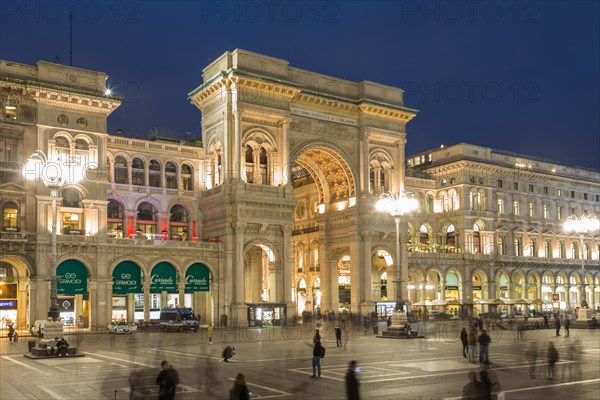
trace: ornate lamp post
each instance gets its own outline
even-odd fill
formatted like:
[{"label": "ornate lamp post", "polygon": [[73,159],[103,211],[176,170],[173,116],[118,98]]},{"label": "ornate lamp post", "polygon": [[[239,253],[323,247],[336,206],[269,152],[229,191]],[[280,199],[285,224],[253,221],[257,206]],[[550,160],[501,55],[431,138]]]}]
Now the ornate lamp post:
[{"label": "ornate lamp post", "polygon": [[564,230],[568,232],[574,232],[578,233],[580,237],[581,259],[582,298],[581,305],[577,320],[588,321],[588,308],[587,297],[585,289],[585,279],[584,275],[585,267],[584,260],[585,262],[584,245],[584,235],[599,229],[599,220],[593,215],[585,215],[585,214],[579,217],[572,215],[568,219],[563,226]]},{"label": "ornate lamp post", "polygon": [[57,278],[56,274],[57,260],[57,200],[60,190],[65,184],[78,182],[81,178],[81,174],[74,174],[72,169],[64,161],[57,159],[50,159],[42,150],[37,150],[29,157],[26,169],[26,175],[34,174],[36,180],[41,179],[46,187],[50,189],[52,209],[51,244],[51,254],[50,267],[51,275],[49,279],[51,283],[50,298],[50,307],[48,313],[48,317],[54,321],[58,321],[59,313],[57,294]]},{"label": "ornate lamp post", "polygon": [[396,290],[396,303],[395,310],[398,314],[402,312],[404,305],[404,301],[402,295],[402,287],[401,264],[400,259],[401,255],[400,236],[400,222],[402,216],[417,209],[418,207],[418,201],[411,196],[409,198],[402,190],[398,195],[390,194],[385,194],[376,204],[376,209],[381,212],[387,212],[395,219],[396,231],[396,252],[395,275],[394,281]]}]

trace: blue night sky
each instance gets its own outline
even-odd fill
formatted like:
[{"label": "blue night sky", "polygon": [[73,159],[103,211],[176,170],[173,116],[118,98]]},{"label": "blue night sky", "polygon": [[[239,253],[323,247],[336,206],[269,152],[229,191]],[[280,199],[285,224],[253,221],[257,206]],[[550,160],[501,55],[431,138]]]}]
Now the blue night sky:
[{"label": "blue night sky", "polygon": [[[201,83],[201,69],[225,51],[240,48],[288,60],[292,66],[354,81],[368,80],[406,89],[405,106],[421,110],[408,127],[407,155],[441,145],[466,142],[596,169],[600,168],[600,30],[599,25],[600,1],[444,1],[350,2],[336,1],[228,2],[210,1],[152,2],[148,1],[102,2],[74,2],[74,66],[107,72],[113,92],[125,97],[123,105],[109,117],[109,133],[123,128],[128,136],[144,138],[151,127],[163,127],[178,132],[190,131],[199,136],[201,113],[187,101],[187,94]],[[0,2],[0,58],[33,65],[38,59],[68,64],[68,1],[5,1]]]}]

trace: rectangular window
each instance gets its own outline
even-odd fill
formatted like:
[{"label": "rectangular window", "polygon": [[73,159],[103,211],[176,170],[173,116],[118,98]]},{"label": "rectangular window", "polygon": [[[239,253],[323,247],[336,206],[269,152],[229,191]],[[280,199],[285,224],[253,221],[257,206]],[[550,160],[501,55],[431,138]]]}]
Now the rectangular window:
[{"label": "rectangular window", "polygon": [[557,218],[558,220],[562,220],[562,206],[557,206]]},{"label": "rectangular window", "polygon": [[498,213],[500,214],[504,214],[505,210],[504,209],[504,199],[500,198],[498,198],[497,205],[498,209]]},{"label": "rectangular window", "polygon": [[519,186],[518,182],[514,182],[514,190],[519,190]]},{"label": "rectangular window", "polygon": [[570,193],[570,197],[573,198],[575,198],[575,191],[571,191]]},{"label": "rectangular window", "polygon": [[518,216],[520,213],[519,206],[519,202],[518,200],[514,200],[513,203],[513,215]]},{"label": "rectangular window", "polygon": [[562,189],[557,189],[557,196],[562,196]]},{"label": "rectangular window", "polygon": [[585,193],[583,194],[584,200],[588,200],[588,193]]},{"label": "rectangular window", "polygon": [[528,213],[529,217],[534,217],[534,204],[533,202],[529,202],[528,205]]},{"label": "rectangular window", "polygon": [[12,105],[6,105],[4,108],[4,119],[12,120],[16,120],[17,118],[17,107]]},{"label": "rectangular window", "polygon": [[502,180],[498,180],[497,183],[498,188],[502,188],[503,186],[503,182]]},{"label": "rectangular window", "polygon": [[549,217],[549,205],[547,204],[543,204],[543,217],[544,219],[548,219]]},{"label": "rectangular window", "polygon": [[534,192],[534,185],[530,184],[529,183],[528,188],[529,192]]},{"label": "rectangular window", "polygon": [[596,195],[596,202],[600,202],[600,195]]},{"label": "rectangular window", "polygon": [[544,187],[544,194],[548,194],[548,187]]}]

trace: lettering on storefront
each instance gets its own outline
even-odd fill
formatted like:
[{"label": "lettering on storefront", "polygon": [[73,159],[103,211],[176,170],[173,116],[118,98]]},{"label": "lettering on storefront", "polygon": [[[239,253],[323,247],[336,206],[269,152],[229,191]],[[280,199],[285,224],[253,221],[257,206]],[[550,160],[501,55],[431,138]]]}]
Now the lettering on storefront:
[{"label": "lettering on storefront", "polygon": [[76,285],[80,285],[82,282],[82,280],[77,278],[77,274],[75,273],[66,273],[65,276],[64,274],[60,280],[60,282],[63,284]]},{"label": "lettering on storefront", "polygon": [[151,276],[151,280],[152,284],[173,284],[173,277],[163,278],[158,275],[159,274],[155,274]]},{"label": "lettering on storefront", "polygon": [[188,275],[186,278],[186,283],[200,285],[206,285],[207,283],[207,279],[204,277],[200,279],[195,278],[193,275]]},{"label": "lettering on storefront", "polygon": [[129,279],[131,278],[131,274],[122,274],[120,278],[122,279],[118,279],[113,282],[117,285],[128,285],[133,286],[138,284],[139,283],[135,280]]}]

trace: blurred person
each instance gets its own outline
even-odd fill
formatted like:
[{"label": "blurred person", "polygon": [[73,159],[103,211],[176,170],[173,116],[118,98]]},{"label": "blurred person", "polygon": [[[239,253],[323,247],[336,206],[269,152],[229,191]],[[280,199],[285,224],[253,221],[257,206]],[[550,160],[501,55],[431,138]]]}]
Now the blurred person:
[{"label": "blurred person", "polygon": [[480,363],[489,362],[489,344],[491,343],[491,339],[487,332],[488,331],[484,328],[482,331],[481,335],[479,336],[478,341],[480,346],[479,353],[479,359]]},{"label": "blurred person", "polygon": [[535,379],[536,377],[536,366],[538,354],[537,343],[534,341],[532,341],[529,346],[529,347],[525,353],[526,358],[529,364],[529,375],[531,379]]},{"label": "blurred person", "polygon": [[229,400],[250,400],[250,393],[247,386],[244,374],[238,373],[231,388],[229,392]]},{"label": "blurred person", "polygon": [[161,370],[156,380],[156,384],[159,385],[159,400],[174,400],[176,393],[176,388],[179,383],[179,377],[177,372],[165,359],[161,364]]},{"label": "blurred person", "polygon": [[462,349],[463,357],[467,358],[468,348],[468,334],[466,330],[467,329],[463,327],[461,332],[460,337],[462,345]]},{"label": "blurred person", "polygon": [[349,330],[348,326],[344,326],[343,335],[343,347],[345,352],[347,350],[347,346],[349,339]]},{"label": "blurred person", "polygon": [[501,392],[501,388],[496,372],[491,368],[491,364],[485,361],[480,372],[480,380],[484,385],[486,389],[486,394],[485,398],[488,399],[496,398],[498,393]]},{"label": "blurred person", "polygon": [[557,315],[555,319],[555,322],[556,336],[561,336],[560,334],[561,324],[560,320],[560,316]]},{"label": "blurred person", "polygon": [[336,346],[337,347],[341,347],[342,345],[342,330],[336,324],[335,328]]},{"label": "blurred person", "polygon": [[555,380],[555,365],[559,359],[559,354],[554,345],[552,341],[548,343],[547,358],[547,380]]},{"label": "blurred person", "polygon": [[360,400],[359,390],[360,382],[357,375],[360,370],[357,366],[357,361],[353,360],[348,363],[348,369],[345,376],[345,380],[346,394],[348,400]]},{"label": "blurred person", "polygon": [[545,313],[543,317],[544,325],[545,329],[549,329],[549,322],[548,317]]},{"label": "blurred person", "polygon": [[474,363],[477,358],[477,344],[476,327],[469,332],[468,337],[468,348],[469,346],[468,352],[469,362],[470,362]]},{"label": "blurred person", "polygon": [[317,344],[316,343],[321,341],[321,336],[318,328],[317,330],[316,328],[315,333],[315,334],[313,338],[313,344]]},{"label": "blurred person", "polygon": [[48,356],[50,356],[51,357],[56,355],[57,353],[57,349],[58,337],[53,338],[55,339],[50,339],[48,340],[46,348]]},{"label": "blurred person", "polygon": [[569,317],[567,317],[565,323],[565,336],[569,338],[570,330],[571,321]]},{"label": "blurred person", "polygon": [[568,372],[568,379],[572,380],[576,380],[580,379],[581,375],[581,366],[579,360],[580,347],[580,343],[579,339],[574,339],[569,345],[563,358],[568,362],[564,366],[562,372],[562,379],[566,380]]},{"label": "blurred person", "polygon": [[15,335],[15,331],[14,327],[12,323],[11,323],[9,324],[8,325],[8,334],[9,344],[11,344],[13,343],[13,339]]},{"label": "blurred person", "polygon": [[211,323],[209,323],[207,329],[207,331],[208,343],[212,345],[213,343],[213,336],[214,330]]},{"label": "blurred person", "polygon": [[68,350],[69,344],[63,336],[62,338],[61,338],[57,341],[56,346],[56,351],[58,356],[68,356]]},{"label": "blurred person", "polygon": [[139,388],[143,386],[143,375],[140,369],[134,369],[130,374],[128,379],[130,386],[130,400],[139,398],[143,398],[143,395],[139,389]]},{"label": "blurred person", "polygon": [[232,358],[236,353],[235,352],[235,348],[229,345],[225,347],[222,353],[223,360],[224,362],[228,362],[228,359]]},{"label": "blurred person", "polygon": [[469,382],[463,386],[462,395],[461,400],[479,400],[484,398],[485,394],[485,388],[483,384],[477,379],[477,373],[474,371],[469,371],[468,376]]}]

